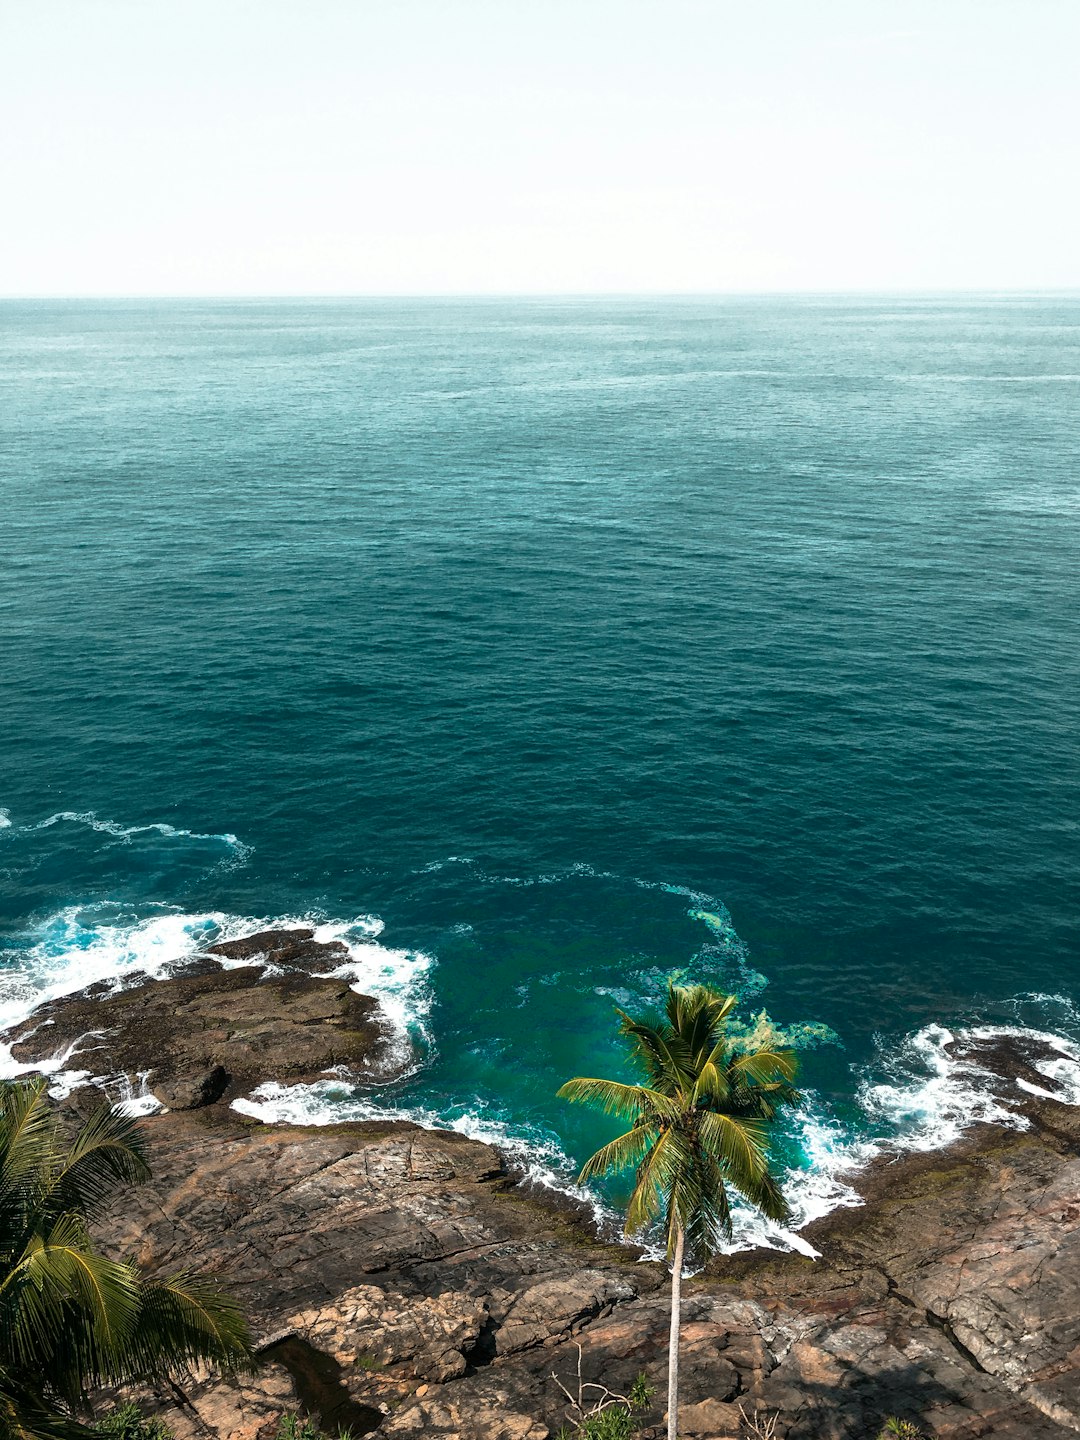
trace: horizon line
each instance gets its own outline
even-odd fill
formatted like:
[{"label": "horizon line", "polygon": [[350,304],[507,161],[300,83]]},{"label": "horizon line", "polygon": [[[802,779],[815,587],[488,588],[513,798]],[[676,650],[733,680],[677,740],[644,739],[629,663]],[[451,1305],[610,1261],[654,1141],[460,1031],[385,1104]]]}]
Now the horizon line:
[{"label": "horizon line", "polygon": [[336,301],[444,301],[643,300],[716,300],[805,298],[946,297],[979,296],[1021,297],[1080,297],[1080,284],[1065,286],[896,287],[708,290],[594,290],[416,291],[144,292],[54,292],[0,294],[0,303],[103,302]]}]

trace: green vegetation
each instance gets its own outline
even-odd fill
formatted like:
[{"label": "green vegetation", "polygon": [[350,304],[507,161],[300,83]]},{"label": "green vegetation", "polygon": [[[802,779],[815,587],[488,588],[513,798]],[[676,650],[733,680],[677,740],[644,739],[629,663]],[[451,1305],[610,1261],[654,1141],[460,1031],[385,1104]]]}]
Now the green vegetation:
[{"label": "green vegetation", "polygon": [[94,1434],[109,1440],[175,1440],[173,1431],[160,1419],[145,1417],[137,1405],[129,1403],[119,1407],[95,1423],[92,1428]]},{"label": "green vegetation", "polygon": [[658,1222],[662,1224],[672,1268],[672,1304],[669,1348],[668,1437],[677,1440],[678,1356],[682,1273],[686,1254],[700,1262],[715,1252],[731,1231],[728,1185],[774,1221],[787,1218],[787,1205],[770,1169],[767,1150],[768,1127],[781,1107],[799,1102],[793,1083],[797,1063],[791,1051],[747,1045],[745,1035],[735,1044],[727,1029],[737,999],[707,986],[669,986],[664,1016],[635,1020],[620,1010],[620,1030],[628,1042],[631,1058],[646,1083],[628,1084],[596,1078],[574,1078],[559,1090],[561,1098],[594,1105],[628,1122],[631,1128],[595,1153],[581,1170],[581,1182],[605,1173],[634,1169],[636,1182],[627,1207],[626,1233],[637,1234]]},{"label": "green vegetation", "polygon": [[572,1420],[560,1428],[555,1440],[630,1440],[636,1428],[635,1416],[648,1409],[655,1390],[644,1372],[639,1373],[626,1396],[612,1391],[601,1383],[584,1381],[582,1374],[582,1347],[577,1345],[576,1394],[553,1372],[550,1376],[569,1401],[567,1412]]},{"label": "green vegetation", "polygon": [[924,1432],[913,1422],[895,1417],[889,1417],[879,1435],[877,1440],[924,1440]]},{"label": "green vegetation", "polygon": [[310,1417],[302,1417],[294,1415],[283,1415],[280,1420],[275,1435],[275,1440],[323,1440],[323,1433]]},{"label": "green vegetation", "polygon": [[351,1432],[347,1429],[341,1428],[331,1434],[321,1429],[314,1419],[308,1416],[283,1415],[279,1421],[274,1440],[351,1440]]},{"label": "green vegetation", "polygon": [[557,1433],[556,1440],[632,1440],[635,1427],[634,1419],[630,1412],[624,1408],[612,1408],[596,1414],[588,1416],[573,1428],[564,1425]]},{"label": "green vegetation", "polygon": [[[48,1102],[44,1079],[0,1086],[0,1440],[86,1440],[96,1432],[76,1418],[89,1390],[140,1380],[162,1382],[184,1375],[191,1363],[210,1362],[231,1373],[253,1367],[248,1327],[238,1307],[208,1278],[183,1273],[158,1281],[149,1280],[133,1262],[108,1260],[98,1252],[88,1231],[121,1186],[145,1181],[150,1172],[137,1122],[103,1104],[68,1142],[61,1135],[57,1111]],[[138,1440],[162,1440],[152,1430]]]}]

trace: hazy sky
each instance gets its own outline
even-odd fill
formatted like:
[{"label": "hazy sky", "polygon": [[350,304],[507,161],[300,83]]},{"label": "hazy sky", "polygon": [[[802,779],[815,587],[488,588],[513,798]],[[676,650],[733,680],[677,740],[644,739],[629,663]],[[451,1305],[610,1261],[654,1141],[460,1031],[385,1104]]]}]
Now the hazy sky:
[{"label": "hazy sky", "polygon": [[0,294],[321,294],[1080,287],[1080,0],[100,0],[0,0]]}]

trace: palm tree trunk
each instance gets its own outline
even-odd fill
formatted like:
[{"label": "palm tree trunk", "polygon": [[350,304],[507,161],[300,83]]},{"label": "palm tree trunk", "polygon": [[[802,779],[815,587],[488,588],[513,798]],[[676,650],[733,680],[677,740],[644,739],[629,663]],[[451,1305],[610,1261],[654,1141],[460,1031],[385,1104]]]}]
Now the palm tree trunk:
[{"label": "palm tree trunk", "polygon": [[678,1226],[672,1271],[668,1377],[668,1419],[667,1428],[668,1440],[677,1440],[678,1418],[678,1379],[681,1294],[685,1233],[683,1227]]}]

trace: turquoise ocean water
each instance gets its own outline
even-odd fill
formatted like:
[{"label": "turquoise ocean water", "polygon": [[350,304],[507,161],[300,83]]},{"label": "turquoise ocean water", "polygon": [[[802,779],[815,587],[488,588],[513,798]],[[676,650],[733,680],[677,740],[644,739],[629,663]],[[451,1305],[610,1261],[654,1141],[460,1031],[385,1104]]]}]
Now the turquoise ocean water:
[{"label": "turquoise ocean water", "polygon": [[[604,1124],[553,1099],[563,1078],[617,1068],[613,1005],[646,1005],[673,971],[735,987],[802,1044],[808,1104],[781,1147],[799,1219],[851,1198],[845,1166],[879,1143],[939,1145],[972,1115],[1001,1109],[943,1049],[951,1027],[1024,1024],[1080,1043],[1080,605],[1080,299],[1044,297],[871,299],[3,303],[0,307],[0,806],[0,1013],[21,1016],[42,996],[174,960],[207,936],[308,917],[353,943],[357,983],[378,992],[416,1052],[415,1072],[376,1101],[508,1140],[553,1180],[607,1134]],[[373,1104],[330,1081],[318,1090],[264,1096],[262,1114],[345,1115]]]}]

